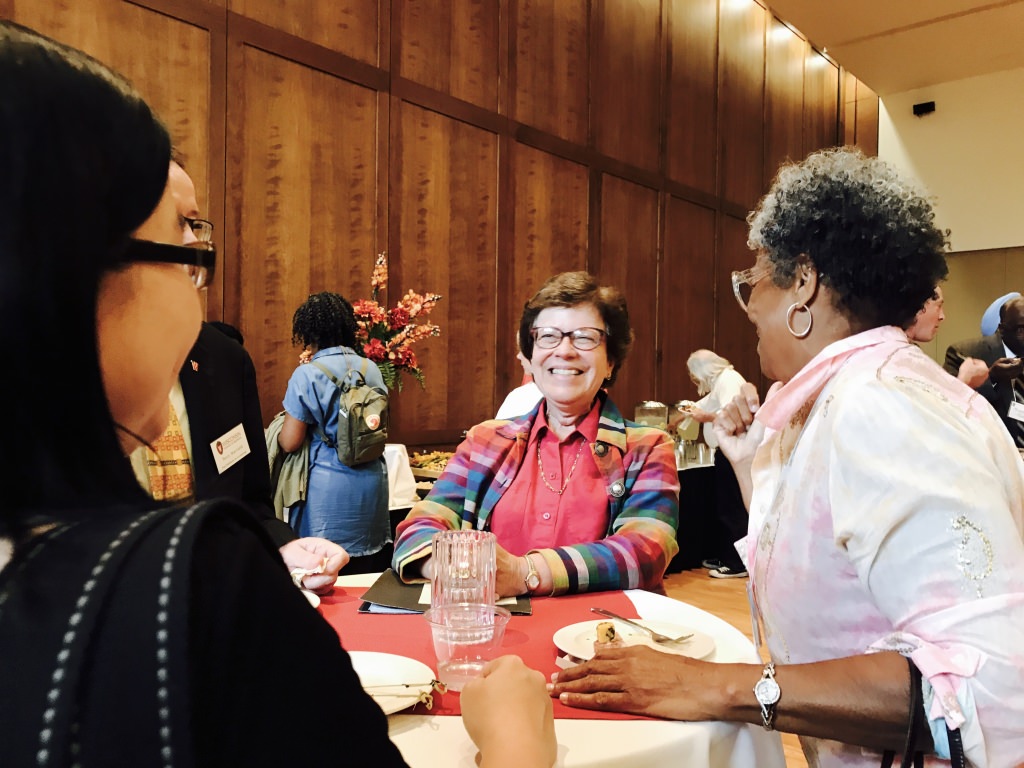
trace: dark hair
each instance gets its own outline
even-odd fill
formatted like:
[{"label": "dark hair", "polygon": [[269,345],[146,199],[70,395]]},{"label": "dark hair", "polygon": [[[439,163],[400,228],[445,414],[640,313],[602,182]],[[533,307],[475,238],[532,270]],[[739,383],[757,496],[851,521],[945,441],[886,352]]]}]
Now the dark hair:
[{"label": "dark hair", "polygon": [[321,292],[310,296],[294,313],[292,328],[292,344],[314,345],[320,349],[341,346],[355,348],[357,325],[351,304],[339,294],[331,292]]},{"label": "dark hair", "polygon": [[237,327],[222,321],[208,321],[207,324],[244,347],[244,336]]},{"label": "dark hair", "polygon": [[613,368],[607,384],[613,384],[632,346],[634,335],[631,327],[625,298],[619,290],[610,286],[599,286],[594,277],[585,271],[561,273],[550,278],[524,306],[519,328],[519,339],[520,350],[527,359],[532,359],[534,345],[531,330],[536,319],[542,310],[553,307],[573,307],[583,304],[592,304],[601,316],[605,326],[608,356]]},{"label": "dark hair", "polygon": [[750,226],[748,246],[765,254],[773,266],[772,280],[781,287],[790,284],[800,264],[809,263],[816,268],[820,280],[837,294],[837,308],[865,328],[887,325],[907,326],[948,272],[945,255],[948,234],[935,227],[933,210],[925,196],[881,159],[867,157],[852,147],[815,152],[802,162],[781,167],[769,192],[747,219]]},{"label": "dark hair", "polygon": [[104,273],[119,266],[121,253],[129,235],[145,221],[159,202],[167,183],[170,149],[169,133],[127,81],[87,55],[13,23],[0,20],[0,252],[0,325],[10,372],[0,385],[0,401],[9,405],[3,423],[11,438],[0,441],[0,465],[8,479],[0,520],[0,527],[16,533],[32,510],[78,510],[146,500],[120,448],[103,386],[98,356],[96,311],[99,282]]}]

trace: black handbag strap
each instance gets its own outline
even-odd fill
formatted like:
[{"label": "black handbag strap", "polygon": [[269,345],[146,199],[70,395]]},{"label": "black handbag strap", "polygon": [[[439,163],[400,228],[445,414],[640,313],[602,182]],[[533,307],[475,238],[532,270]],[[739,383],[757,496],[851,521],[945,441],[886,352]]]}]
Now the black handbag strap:
[{"label": "black handbag strap", "polygon": [[[907,658],[910,674],[910,702],[907,734],[900,768],[924,768],[924,751],[915,748],[921,737],[925,721],[922,697],[922,676],[915,664]],[[950,729],[946,727],[952,768],[967,768],[960,731]],[[896,754],[894,750],[888,750],[883,753],[883,757],[880,768],[891,768]]]}]

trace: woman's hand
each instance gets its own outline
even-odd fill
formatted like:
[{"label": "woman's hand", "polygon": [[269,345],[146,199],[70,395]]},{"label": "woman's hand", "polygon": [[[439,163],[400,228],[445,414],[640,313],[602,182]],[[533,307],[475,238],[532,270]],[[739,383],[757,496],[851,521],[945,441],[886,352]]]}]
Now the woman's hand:
[{"label": "woman's hand", "polygon": [[551,768],[557,756],[557,744],[554,731],[552,705],[541,673],[528,668],[518,656],[503,656],[490,663],[483,669],[482,676],[468,682],[461,693],[461,703],[463,722],[468,733],[480,752],[479,768],[503,768],[508,765],[517,768]]},{"label": "woman's hand", "polygon": [[973,389],[979,388],[989,377],[989,366],[983,361],[976,358],[967,357],[961,364],[958,370],[957,378],[965,383]]},{"label": "woman's hand", "polygon": [[735,468],[742,465],[749,465],[764,433],[764,427],[755,421],[754,417],[761,403],[754,384],[747,382],[742,385],[740,394],[720,409],[715,417],[713,428],[720,448]]},{"label": "woman's hand", "polygon": [[318,594],[324,594],[331,591],[339,572],[349,561],[349,555],[341,546],[327,539],[316,537],[305,537],[290,542],[280,547],[279,552],[289,571],[295,569],[313,570],[323,564],[323,569],[321,573],[305,575],[302,581],[303,587]]},{"label": "woman's hand", "polygon": [[525,583],[529,570],[528,562],[521,556],[515,556],[496,543],[496,569],[495,590],[497,598],[522,595],[527,591]]},{"label": "woman's hand", "polygon": [[605,646],[599,650],[591,660],[559,672],[549,690],[565,705],[585,709],[622,712],[680,720],[717,720],[716,714],[705,701],[706,694],[715,695],[718,689],[713,677],[715,665],[660,651],[644,646]]}]

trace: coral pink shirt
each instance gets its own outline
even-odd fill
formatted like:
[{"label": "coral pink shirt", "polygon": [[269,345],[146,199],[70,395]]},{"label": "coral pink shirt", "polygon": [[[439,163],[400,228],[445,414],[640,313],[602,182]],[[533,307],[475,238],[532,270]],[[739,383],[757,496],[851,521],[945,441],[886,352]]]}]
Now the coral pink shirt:
[{"label": "coral pink shirt", "polygon": [[522,555],[533,549],[551,548],[598,541],[607,536],[608,508],[605,481],[598,470],[590,450],[597,437],[600,407],[593,408],[571,434],[561,442],[548,426],[545,409],[542,405],[529,437],[524,462],[508,489],[495,506],[490,526],[501,546],[514,555]]}]

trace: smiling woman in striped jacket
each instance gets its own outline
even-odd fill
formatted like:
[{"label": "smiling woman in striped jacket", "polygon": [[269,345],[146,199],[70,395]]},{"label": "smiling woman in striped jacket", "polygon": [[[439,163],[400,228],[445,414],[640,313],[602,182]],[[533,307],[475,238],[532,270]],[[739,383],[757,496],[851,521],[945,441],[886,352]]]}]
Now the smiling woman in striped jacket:
[{"label": "smiling woman in striped jacket", "polygon": [[471,528],[494,531],[498,544],[496,590],[500,597],[527,593],[543,595],[630,588],[660,589],[664,572],[676,551],[679,488],[672,441],[665,431],[626,421],[607,394],[634,341],[625,300],[617,289],[600,285],[585,271],[556,274],[524,305],[518,344],[544,397],[530,413],[511,420],[489,420],[471,429],[431,491],[399,526],[393,568],[407,582],[431,577],[431,537],[438,531]]}]

